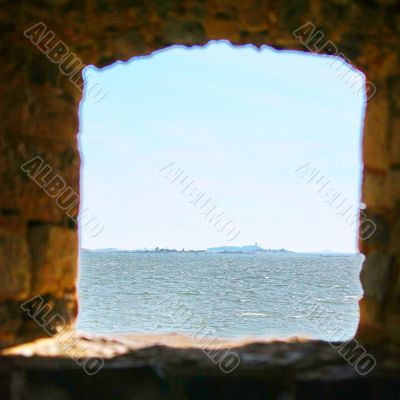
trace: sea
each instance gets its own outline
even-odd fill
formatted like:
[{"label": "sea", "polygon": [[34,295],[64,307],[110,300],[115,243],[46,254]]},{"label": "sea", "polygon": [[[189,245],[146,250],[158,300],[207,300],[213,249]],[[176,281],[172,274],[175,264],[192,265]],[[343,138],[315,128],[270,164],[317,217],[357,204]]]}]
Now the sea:
[{"label": "sea", "polygon": [[238,338],[251,337],[267,339],[303,336],[332,341],[349,339],[354,335],[359,317],[358,302],[362,294],[359,277],[363,256],[359,254],[345,254],[267,253],[241,254],[194,252],[161,253],[157,252],[97,251],[81,250],[80,255],[79,286],[80,307],[77,324],[78,331],[99,335],[121,333],[182,333],[196,337],[211,336],[225,338]]}]

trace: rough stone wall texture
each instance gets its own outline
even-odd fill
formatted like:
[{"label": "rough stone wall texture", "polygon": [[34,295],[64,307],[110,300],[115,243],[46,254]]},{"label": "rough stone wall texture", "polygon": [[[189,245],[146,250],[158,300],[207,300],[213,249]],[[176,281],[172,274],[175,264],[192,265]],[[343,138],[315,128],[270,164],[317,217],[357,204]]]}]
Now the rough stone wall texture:
[{"label": "rough stone wall texture", "polygon": [[[67,58],[65,49],[79,57],[83,65],[93,64],[100,67],[135,56],[144,55],[173,44],[202,45],[213,39],[226,39],[235,44],[269,45],[279,49],[308,50],[291,32],[308,22],[312,22],[323,32],[325,41],[331,40],[340,52],[365,74],[377,86],[377,92],[367,103],[363,150],[364,163],[363,200],[366,206],[365,212],[377,225],[377,232],[367,240],[359,241],[366,259],[361,276],[365,294],[361,304],[361,318],[358,335],[367,340],[387,340],[400,344],[400,74],[399,63],[400,31],[400,3],[396,0],[301,0],[297,1],[267,0],[64,0],[4,1],[0,4],[1,53],[0,98],[1,122],[0,165],[0,341],[4,346],[22,338],[44,333],[33,324],[21,309],[20,304],[36,295],[41,295],[54,304],[68,323],[72,324],[77,312],[75,285],[77,257],[76,206],[74,210],[60,207],[58,180],[48,182],[58,174],[66,188],[79,193],[79,154],[77,148],[78,114],[81,91],[71,81],[79,82],[80,66],[78,73],[62,65],[63,74],[58,68]],[[23,171],[20,166],[37,156],[44,158],[40,168],[30,165]],[[23,32],[42,21],[48,30],[40,32],[39,28],[25,36]],[[313,48],[318,52],[332,52],[332,46],[322,47],[314,37]]]},{"label": "rough stone wall texture", "polygon": [[[109,339],[81,337],[77,344],[66,352],[74,355],[74,359],[65,356],[66,344],[60,341],[48,340],[46,344],[31,343],[6,350],[9,354],[0,354],[0,400],[73,400],[77,399],[92,400],[254,400],[278,399],[303,400],[374,400],[378,399],[397,400],[400,387],[399,351],[382,351],[381,347],[368,346],[368,350],[377,361],[374,367],[365,363],[353,346],[336,342],[334,348],[328,342],[310,341],[282,341],[241,343],[231,349],[241,361],[233,371],[226,362],[226,347],[214,347],[211,357],[194,344],[190,337],[174,335],[147,337],[140,338],[133,336],[115,336]],[[99,360],[104,356],[104,364],[92,364],[94,360]],[[35,357],[20,356],[34,353]],[[343,357],[347,352],[347,361]]]}]

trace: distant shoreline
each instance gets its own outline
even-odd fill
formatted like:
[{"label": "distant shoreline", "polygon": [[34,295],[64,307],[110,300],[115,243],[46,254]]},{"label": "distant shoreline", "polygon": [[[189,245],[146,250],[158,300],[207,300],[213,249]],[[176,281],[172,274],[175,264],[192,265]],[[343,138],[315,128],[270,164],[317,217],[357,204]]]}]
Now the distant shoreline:
[{"label": "distant shoreline", "polygon": [[322,251],[318,252],[317,251],[311,252],[294,252],[294,251],[270,249],[268,250],[251,252],[247,251],[219,251],[197,250],[186,250],[164,249],[157,250],[153,249],[148,250],[140,249],[135,250],[117,249],[91,249],[81,248],[79,251],[89,253],[120,253],[143,254],[195,254],[199,253],[204,254],[241,255],[264,254],[287,255],[306,255],[327,256],[325,257],[334,256],[344,256],[363,255],[358,252],[333,252],[335,251],[326,252]]},{"label": "distant shoreline", "polygon": [[220,254],[247,254],[270,253],[276,254],[287,253],[295,253],[293,252],[282,248],[280,249],[265,249],[255,244],[256,245],[238,246],[229,246],[213,247],[205,249],[197,250],[190,249],[190,250],[181,249],[181,250],[165,248],[146,249],[126,250],[117,249],[113,248],[97,249],[93,250],[81,248],[82,251],[107,253],[114,252],[144,253],[155,253],[159,254],[172,253],[197,253]]}]

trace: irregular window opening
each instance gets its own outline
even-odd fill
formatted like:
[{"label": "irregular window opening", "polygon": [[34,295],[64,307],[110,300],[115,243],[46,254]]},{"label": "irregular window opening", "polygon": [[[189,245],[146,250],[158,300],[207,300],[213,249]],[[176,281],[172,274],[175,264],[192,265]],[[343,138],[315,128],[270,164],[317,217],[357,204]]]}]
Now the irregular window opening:
[{"label": "irregular window opening", "polygon": [[182,332],[195,338],[201,336],[236,337],[248,336],[267,337],[305,335],[326,340],[345,340],[354,335],[358,321],[358,300],[362,294],[359,279],[362,258],[357,249],[357,220],[362,166],[360,152],[362,120],[365,106],[364,77],[341,60],[295,52],[278,52],[264,46],[259,52],[252,46],[235,47],[225,42],[211,42],[206,46],[187,49],[177,45],[148,57],[138,58],[100,70],[88,67],[85,78],[86,91],[80,112],[80,141],[83,160],[80,229],[81,246],[79,287],[80,307],[77,326],[79,330],[92,333],[142,332],[149,333]]}]

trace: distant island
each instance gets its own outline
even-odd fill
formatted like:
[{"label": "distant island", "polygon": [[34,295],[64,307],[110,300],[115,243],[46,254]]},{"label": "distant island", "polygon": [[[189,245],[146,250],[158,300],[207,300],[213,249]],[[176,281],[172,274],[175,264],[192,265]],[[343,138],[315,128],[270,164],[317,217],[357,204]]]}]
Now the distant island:
[{"label": "distant island", "polygon": [[294,253],[283,248],[279,249],[265,249],[261,247],[256,243],[255,245],[235,246],[230,246],[212,247],[205,250],[185,250],[184,248],[180,250],[174,249],[155,247],[157,248],[151,249],[125,250],[112,248],[108,248],[92,250],[82,248],[81,251],[92,252],[101,252],[105,253],[114,252],[144,253],[218,253],[241,254],[271,253]]},{"label": "distant island", "polygon": [[265,249],[256,244],[255,245],[237,246],[227,246],[208,248],[206,252],[215,253],[227,253],[244,254],[265,253],[292,253],[292,252],[282,248],[280,249]]}]

